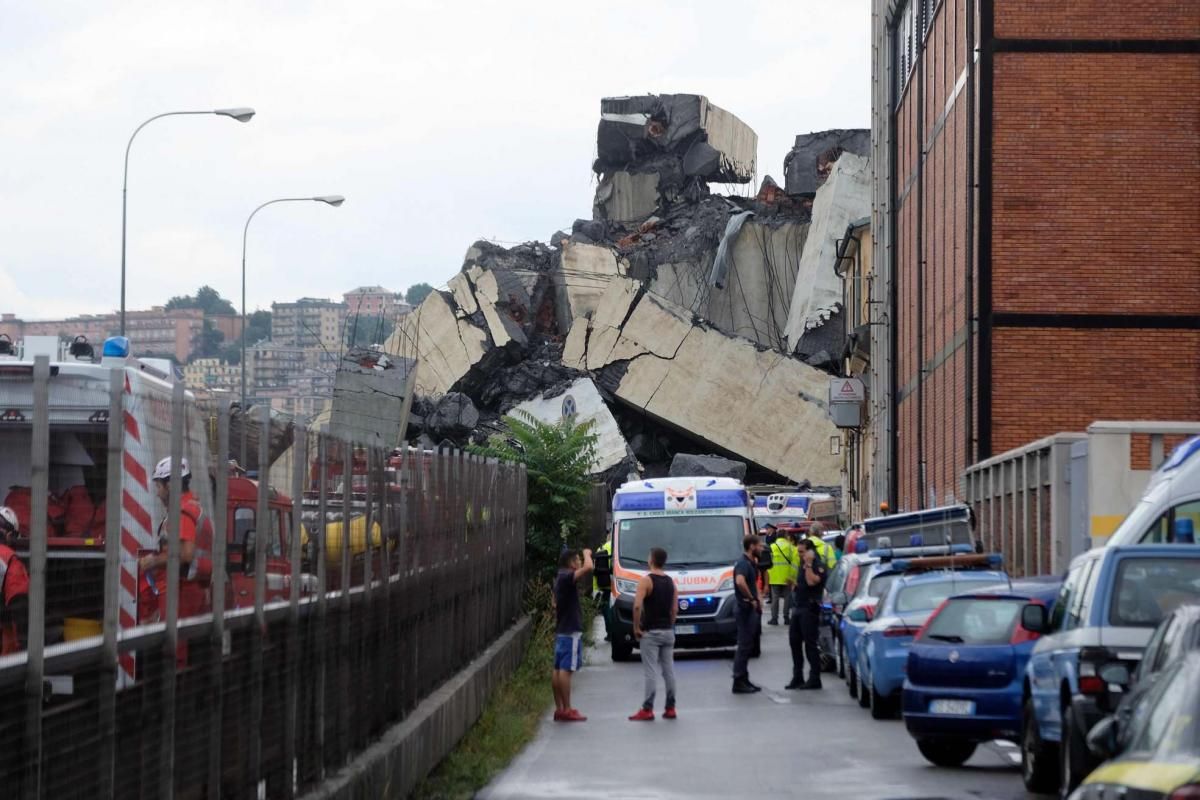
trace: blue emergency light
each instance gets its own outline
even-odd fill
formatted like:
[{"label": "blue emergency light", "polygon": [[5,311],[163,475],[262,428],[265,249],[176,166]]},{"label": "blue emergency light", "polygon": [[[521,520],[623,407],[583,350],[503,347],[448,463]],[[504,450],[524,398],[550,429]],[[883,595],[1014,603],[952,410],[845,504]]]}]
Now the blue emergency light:
[{"label": "blue emergency light", "polygon": [[126,337],[122,336],[108,337],[103,344],[102,356],[108,358],[128,358],[130,351],[130,340]]}]

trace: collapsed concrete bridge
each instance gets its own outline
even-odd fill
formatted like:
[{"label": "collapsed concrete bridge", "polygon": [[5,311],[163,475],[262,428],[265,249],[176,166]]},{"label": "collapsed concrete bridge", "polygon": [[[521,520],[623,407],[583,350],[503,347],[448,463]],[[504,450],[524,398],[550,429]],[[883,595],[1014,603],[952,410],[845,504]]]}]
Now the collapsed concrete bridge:
[{"label": "collapsed concrete bridge", "polygon": [[549,420],[570,412],[595,420],[603,441],[596,469],[622,479],[631,471],[661,475],[676,452],[716,452],[749,463],[752,478],[837,485],[840,460],[829,452],[836,431],[826,414],[829,377],[840,365],[845,337],[841,320],[841,286],[834,269],[836,243],[849,221],[869,214],[869,138],[864,130],[800,135],[786,162],[787,187],[765,177],[755,197],[712,195],[708,181],[748,183],[756,179],[757,135],[740,119],[696,94],[602,99],[595,170],[599,178],[592,215],[553,235],[549,243],[531,242],[507,249],[482,240],[469,247],[460,270],[401,323],[385,350],[417,358],[416,396],[406,435],[426,445],[484,439],[500,429],[499,418],[518,406]]}]

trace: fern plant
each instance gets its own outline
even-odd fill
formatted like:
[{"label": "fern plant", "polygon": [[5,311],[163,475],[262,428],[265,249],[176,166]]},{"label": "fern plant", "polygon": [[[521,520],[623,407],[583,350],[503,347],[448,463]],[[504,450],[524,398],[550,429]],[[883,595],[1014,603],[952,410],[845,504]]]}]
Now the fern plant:
[{"label": "fern plant", "polygon": [[475,454],[524,463],[527,475],[527,523],[526,546],[527,576],[553,577],[560,550],[567,545],[575,546],[585,528],[591,482],[590,473],[596,459],[598,438],[591,421],[579,423],[574,416],[565,417],[553,424],[542,422],[524,410],[517,409],[502,419],[505,431],[493,436],[487,445],[467,448]]}]

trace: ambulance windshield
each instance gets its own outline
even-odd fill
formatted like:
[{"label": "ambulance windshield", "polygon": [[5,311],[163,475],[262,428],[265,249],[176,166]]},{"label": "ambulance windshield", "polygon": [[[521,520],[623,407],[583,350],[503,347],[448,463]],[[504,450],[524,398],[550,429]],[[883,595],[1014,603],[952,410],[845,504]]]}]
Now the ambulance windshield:
[{"label": "ambulance windshield", "polygon": [[667,569],[696,569],[731,565],[741,556],[744,531],[744,519],[738,516],[672,516],[622,520],[619,525],[616,547],[621,565],[645,568],[652,547],[663,547],[668,553]]}]

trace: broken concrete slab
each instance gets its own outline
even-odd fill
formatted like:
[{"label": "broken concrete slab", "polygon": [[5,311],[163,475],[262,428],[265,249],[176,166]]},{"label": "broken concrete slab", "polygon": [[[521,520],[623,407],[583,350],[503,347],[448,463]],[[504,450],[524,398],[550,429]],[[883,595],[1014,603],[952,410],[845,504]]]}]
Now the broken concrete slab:
[{"label": "broken concrete slab", "polygon": [[788,194],[814,194],[829,176],[833,165],[845,151],[863,157],[870,157],[870,129],[833,129],[814,133],[797,135],[794,146],[784,159],[785,187]]},{"label": "broken concrete slab", "polygon": [[712,285],[713,261],[706,260],[659,265],[656,276],[650,284],[650,291],[680,305],[726,332],[751,339],[761,345],[783,351],[786,345],[785,331],[790,305],[796,289],[796,276],[809,227],[807,222],[793,221],[747,216],[735,234],[722,240],[727,252],[726,269],[721,286]]},{"label": "broken concrete slab", "polygon": [[[620,401],[690,435],[786,477],[822,483],[837,483],[840,459],[828,455],[828,440],[837,431],[827,417],[825,394],[829,375],[779,352],[761,350],[754,342],[696,323],[688,311],[649,291],[638,296],[628,284],[637,284],[630,279],[615,280],[593,319],[577,318],[564,355],[570,365],[586,367],[600,376],[606,390]],[[631,292],[635,298],[624,320],[617,319]],[[578,332],[590,323],[586,337]]]},{"label": "broken concrete slab", "polygon": [[754,177],[757,149],[757,134],[733,114],[713,104],[705,96],[688,94],[605,97],[601,102],[601,118],[597,134],[598,156],[593,169],[599,174],[611,173],[662,152],[673,152],[683,161],[698,142],[708,146],[694,151],[687,160],[690,175],[714,182],[743,183]]},{"label": "broken concrete slab", "polygon": [[569,241],[562,248],[559,266],[552,272],[556,290],[557,318],[559,322],[559,333],[567,334],[573,321],[576,317],[587,317],[593,313],[601,297],[613,278],[623,274],[615,253],[607,246],[588,245]]},{"label": "broken concrete slab", "polygon": [[416,383],[417,363],[410,359],[388,355],[377,349],[351,348],[342,356],[336,374],[328,433],[336,438],[389,449],[400,444],[406,432]]},{"label": "broken concrete slab", "polygon": [[447,295],[434,290],[415,311],[406,316],[385,346],[388,353],[416,353],[418,364],[415,390],[422,395],[439,395],[447,392],[484,358],[490,347],[487,333],[474,325],[470,320],[460,318]]},{"label": "broken concrete slab", "polygon": [[650,172],[636,174],[623,170],[618,170],[610,173],[606,173],[600,181],[595,195],[593,214],[597,220],[607,220],[615,222],[629,222],[642,220],[654,214],[660,204],[659,185],[659,175]]},{"label": "broken concrete slab", "polygon": [[565,417],[573,416],[578,423],[592,422],[592,432],[598,436],[596,456],[591,469],[591,474],[599,474],[631,459],[631,452],[614,417],[591,379],[584,377],[576,380],[559,392],[545,392],[534,398],[518,405],[516,409],[527,412],[540,421],[554,425]]},{"label": "broken concrete slab", "polygon": [[743,462],[736,461],[715,455],[707,455],[680,453],[674,456],[668,473],[670,477],[691,477],[702,476],[726,478],[731,478],[739,481],[744,480],[748,466]]},{"label": "broken concrete slab", "polygon": [[837,243],[849,223],[871,214],[871,172],[869,159],[846,152],[836,162],[828,180],[817,192],[813,202],[812,219],[797,273],[786,329],[788,352],[794,352],[805,332],[825,324],[840,307],[842,298],[842,284],[835,271]]},{"label": "broken concrete slab", "polygon": [[[840,458],[829,455],[828,441],[836,432],[827,415],[826,393],[829,375],[781,353],[762,350],[747,339],[730,336],[711,327],[690,324],[674,353],[647,353],[611,366],[624,365],[624,372],[614,372],[611,390],[617,400],[643,412],[662,423],[688,432],[694,437],[786,477],[833,485],[839,478]],[[688,314],[650,293],[638,302],[629,321],[639,320],[643,330],[673,331]]]}]

